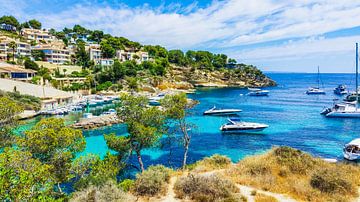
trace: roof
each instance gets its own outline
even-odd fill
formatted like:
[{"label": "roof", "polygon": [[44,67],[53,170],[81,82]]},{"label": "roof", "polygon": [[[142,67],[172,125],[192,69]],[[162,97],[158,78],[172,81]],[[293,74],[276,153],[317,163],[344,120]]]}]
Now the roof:
[{"label": "roof", "polygon": [[71,98],[71,97],[75,99],[79,98],[79,95],[77,94],[63,91],[50,87],[38,85],[33,84],[24,82],[7,79],[4,79],[0,78],[0,90],[4,91],[11,92],[16,88],[16,92],[17,91],[21,94],[27,95],[31,95],[42,99],[53,98],[51,99],[62,98]]},{"label": "roof", "polygon": [[20,66],[16,65],[14,65],[6,63],[1,63],[0,61],[0,72],[12,72],[29,73],[36,73],[36,71],[30,69],[26,69]]},{"label": "roof", "polygon": [[355,145],[360,146],[360,138],[356,138],[358,139],[355,139],[348,143],[348,145]]}]

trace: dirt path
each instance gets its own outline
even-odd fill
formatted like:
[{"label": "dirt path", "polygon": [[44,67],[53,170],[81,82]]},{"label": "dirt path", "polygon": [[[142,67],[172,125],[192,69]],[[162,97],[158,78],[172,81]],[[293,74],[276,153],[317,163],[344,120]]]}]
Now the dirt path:
[{"label": "dirt path", "polygon": [[250,193],[254,190],[256,190],[257,193],[260,193],[266,195],[271,196],[275,198],[280,202],[295,202],[297,201],[285,195],[261,190],[248,186],[241,185],[237,184],[236,186],[240,189],[240,193],[244,196],[246,197],[248,202],[254,202],[254,196]]}]

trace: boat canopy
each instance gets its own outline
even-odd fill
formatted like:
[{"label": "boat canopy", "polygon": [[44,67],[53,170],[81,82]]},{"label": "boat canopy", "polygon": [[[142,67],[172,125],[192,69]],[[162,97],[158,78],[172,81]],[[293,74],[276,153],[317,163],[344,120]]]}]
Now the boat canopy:
[{"label": "boat canopy", "polygon": [[356,138],[358,139],[355,139],[348,143],[347,145],[354,145],[360,147],[360,138]]}]

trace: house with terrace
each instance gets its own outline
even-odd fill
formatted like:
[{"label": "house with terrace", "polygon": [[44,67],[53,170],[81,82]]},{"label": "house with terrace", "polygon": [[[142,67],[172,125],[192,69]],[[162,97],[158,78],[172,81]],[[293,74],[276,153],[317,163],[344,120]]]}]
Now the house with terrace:
[{"label": "house with terrace", "polygon": [[41,46],[36,46],[32,49],[35,50],[39,50],[44,52],[45,54],[45,61],[46,61],[53,64],[63,64],[70,63],[70,50],[56,46],[48,45],[39,45]]},{"label": "house with terrace", "polygon": [[32,79],[35,75],[36,71],[30,69],[26,69],[18,65],[14,65],[3,62],[0,62],[0,78],[4,78],[23,81],[28,81]]},{"label": "house with terrace", "polygon": [[[30,57],[31,55],[31,48],[30,44],[21,41],[17,39],[17,40],[4,36],[0,36],[0,61],[5,61],[11,59],[8,57],[14,53],[16,58],[23,56],[21,57]],[[15,42],[16,46],[14,50],[13,49],[10,45],[11,42]]]},{"label": "house with terrace", "polygon": [[20,33],[22,36],[28,40],[33,40],[39,43],[40,42],[44,42],[48,43],[54,40],[55,38],[55,37],[50,35],[48,31],[44,29],[44,30],[35,29],[29,28],[23,28]]}]

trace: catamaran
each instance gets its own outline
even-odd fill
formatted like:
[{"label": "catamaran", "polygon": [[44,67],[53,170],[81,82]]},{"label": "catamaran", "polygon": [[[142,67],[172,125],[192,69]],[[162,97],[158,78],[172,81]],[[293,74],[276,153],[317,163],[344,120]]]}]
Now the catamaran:
[{"label": "catamaran", "polygon": [[229,118],[228,120],[229,122],[221,126],[220,129],[223,132],[242,133],[257,132],[262,131],[270,126],[264,124],[249,122],[244,122],[237,118]]},{"label": "catamaran", "polygon": [[306,92],[306,94],[310,95],[313,94],[325,94],[325,91],[320,89],[320,74],[319,67],[318,65],[317,83],[317,87],[310,87]]},{"label": "catamaran", "polygon": [[360,158],[360,138],[358,138],[353,140],[347,144],[344,145],[343,151],[343,155],[345,159],[353,161],[355,160],[359,160]]},{"label": "catamaran", "polygon": [[215,105],[214,107],[210,109],[205,111],[203,114],[204,115],[233,115],[237,113],[243,111],[239,109],[217,109]]},{"label": "catamaran", "polygon": [[348,102],[337,104],[336,104],[331,108],[327,108],[324,110],[323,110],[322,114],[326,115],[326,117],[330,117],[347,118],[360,118],[360,108],[358,108],[358,63],[359,59],[358,52],[358,43],[356,43],[356,97],[355,95],[356,99],[355,102]]},{"label": "catamaran", "polygon": [[264,90],[257,88],[248,88],[248,89],[250,92],[246,95],[251,96],[266,96],[270,93],[269,92],[268,90]]}]

